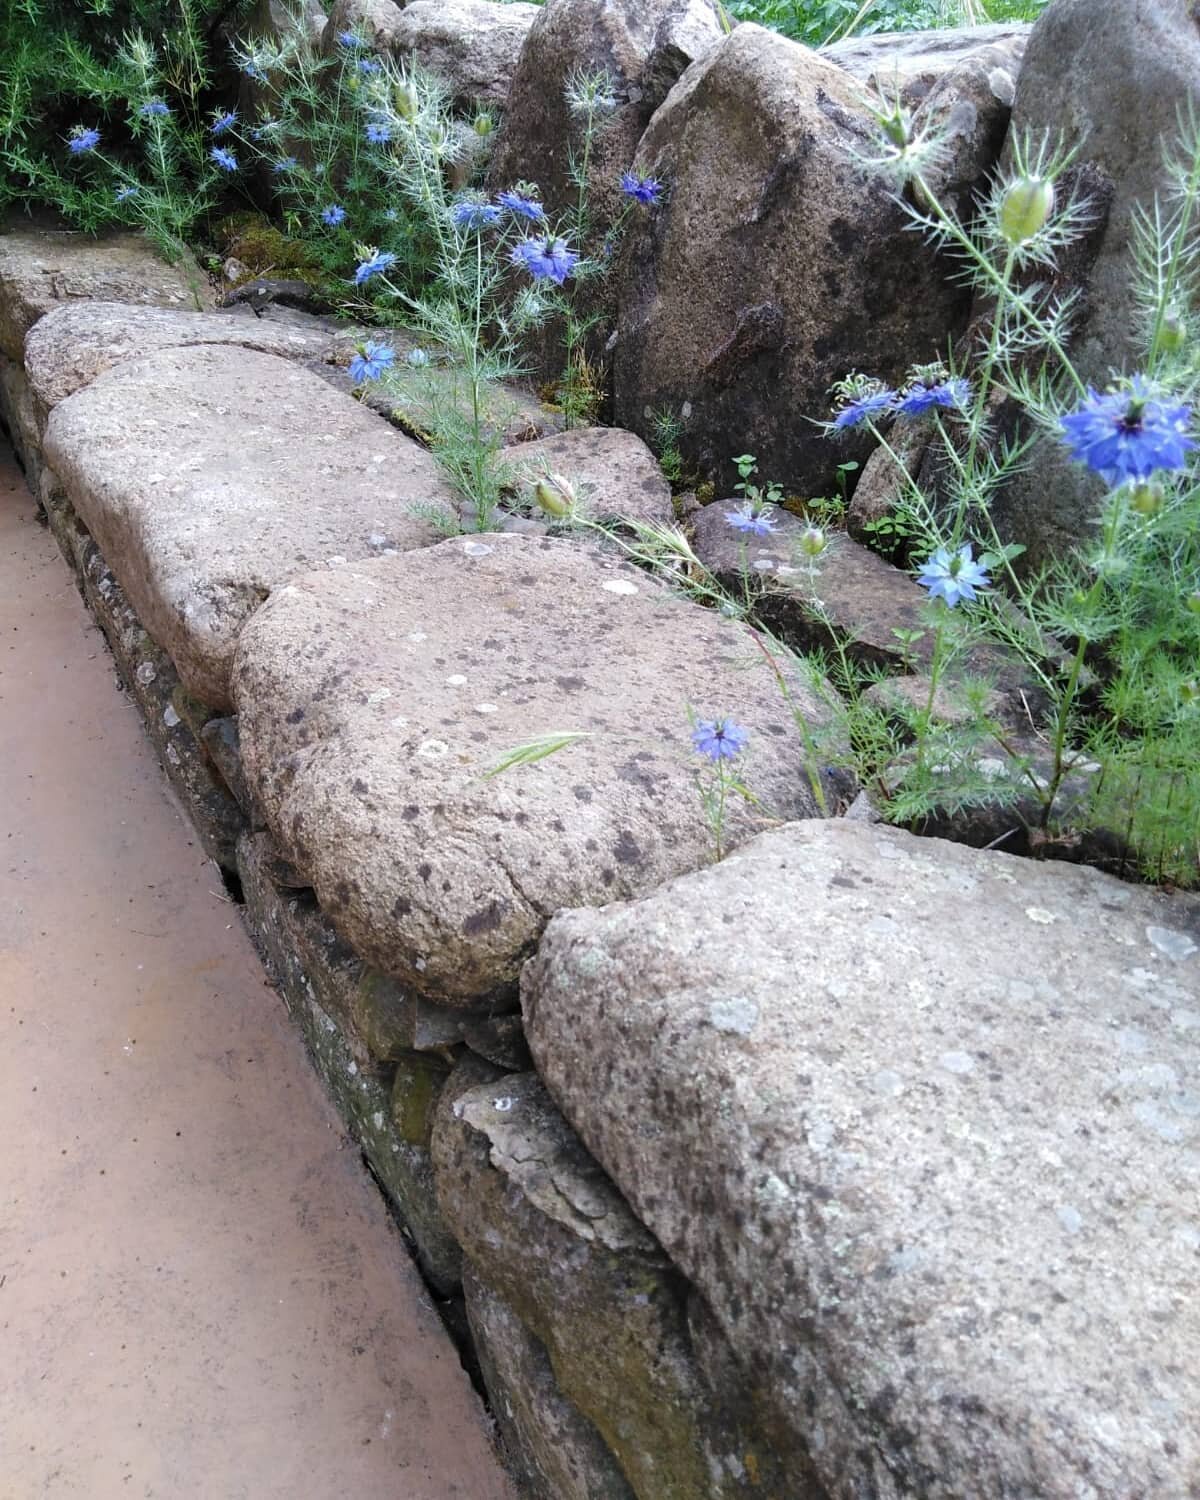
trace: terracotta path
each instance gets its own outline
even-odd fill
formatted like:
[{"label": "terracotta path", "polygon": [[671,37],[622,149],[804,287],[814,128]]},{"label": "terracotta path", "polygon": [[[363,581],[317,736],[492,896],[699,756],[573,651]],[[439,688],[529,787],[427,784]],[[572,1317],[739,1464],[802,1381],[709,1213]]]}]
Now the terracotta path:
[{"label": "terracotta path", "polygon": [[134,710],[114,686],[114,667],[6,450],[0,453],[0,1500],[344,1500],[512,1500],[488,1443],[483,1413],[382,1205],[311,1073],[299,1042],[183,816],[171,802]]}]

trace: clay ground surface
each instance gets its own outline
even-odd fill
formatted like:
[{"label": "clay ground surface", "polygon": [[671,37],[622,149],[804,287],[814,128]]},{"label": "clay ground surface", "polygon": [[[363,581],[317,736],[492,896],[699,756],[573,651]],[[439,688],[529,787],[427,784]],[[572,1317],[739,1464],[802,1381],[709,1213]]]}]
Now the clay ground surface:
[{"label": "clay ground surface", "polygon": [[113,664],[6,449],[0,452],[0,1500],[82,1496],[90,1500],[512,1500],[489,1444],[483,1413],[356,1151],[344,1135],[197,839],[169,797],[134,710],[115,685]]}]

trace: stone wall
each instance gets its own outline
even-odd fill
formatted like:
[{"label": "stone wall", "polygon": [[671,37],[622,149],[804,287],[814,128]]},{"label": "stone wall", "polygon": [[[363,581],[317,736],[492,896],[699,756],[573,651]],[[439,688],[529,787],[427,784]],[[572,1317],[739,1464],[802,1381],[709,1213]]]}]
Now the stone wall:
[{"label": "stone wall", "polygon": [[[441,538],[419,515],[453,499],[425,450],[346,391],[343,331],[278,309],[207,311],[187,271],[165,271],[139,243],[14,231],[0,237],[0,414],[178,794],[236,896],[261,955],[448,1320],[474,1352],[512,1468],[533,1500],[768,1500],[1193,1496],[1200,1468],[1200,1308],[1192,1295],[1200,1246],[1200,906],[1079,868],[1031,863],[837,817],[846,787],[811,785],[791,712],[817,725],[822,704],[798,681],[789,704],[741,625],[685,600],[603,547],[528,533]],[[528,398],[511,435],[595,476],[610,515],[671,513],[648,453],[631,433],[550,435]],[[684,73],[651,123],[639,159],[656,168],[665,112],[688,121],[744,51],[767,101],[791,79],[839,101],[828,63],[766,52],[765,33],[746,27]],[[688,714],[736,717],[753,735],[744,778],[757,801],[732,808],[717,865],[696,797]],[[587,736],[552,759],[493,778],[502,753],[534,735],[569,727]],[[968,77],[954,65],[905,73],[918,104]],[[816,182],[847,185],[836,151],[809,138]],[[803,288],[789,285],[779,313],[793,359]],[[869,660],[886,648],[889,629],[864,624],[858,645]],[[800,169],[767,196],[801,213]],[[662,243],[635,251],[664,296]],[[766,354],[736,341],[729,379]],[[907,583],[868,571],[861,587],[874,596]],[[844,66],[878,67],[870,47]]]}]

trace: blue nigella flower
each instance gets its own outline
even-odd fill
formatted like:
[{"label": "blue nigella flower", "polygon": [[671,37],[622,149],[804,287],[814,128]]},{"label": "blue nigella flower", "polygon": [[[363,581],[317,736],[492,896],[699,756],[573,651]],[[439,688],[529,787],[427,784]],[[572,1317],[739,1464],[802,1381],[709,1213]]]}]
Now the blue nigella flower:
[{"label": "blue nigella flower", "polygon": [[1113,487],[1129,480],[1142,480],[1161,470],[1183,469],[1187,452],[1197,447],[1187,430],[1192,414],[1188,405],[1168,406],[1154,398],[1145,377],[1139,376],[1132,380],[1130,390],[1101,395],[1089,386],[1087,401],[1079,411],[1062,417],[1063,436],[1073,458],[1087,465]]},{"label": "blue nigella flower", "polygon": [[342,31],[337,34],[336,41],[343,47],[352,50],[360,49],[366,45],[364,41],[352,32],[348,31]]},{"label": "blue nigella flower", "polygon": [[376,275],[385,272],[395,263],[397,257],[393,252],[383,251],[377,251],[356,268],[354,279],[355,285],[362,285]]},{"label": "blue nigella flower", "polygon": [[122,202],[126,201],[137,194],[139,189],[136,185],[123,185],[116,190],[114,195],[116,202]]},{"label": "blue nigella flower", "polygon": [[896,398],[896,393],[889,389],[878,389],[862,395],[850,401],[839,410],[833,421],[832,426],[835,431],[842,431],[852,429],[877,416],[892,411]]},{"label": "blue nigella flower", "polygon": [[624,195],[647,206],[653,206],[659,202],[662,190],[662,183],[655,178],[642,176],[632,171],[627,171],[622,174],[620,181],[621,190]]},{"label": "blue nigella flower", "polygon": [[356,385],[360,385],[369,380],[378,380],[394,364],[395,352],[391,347],[369,341],[359,347],[349,366],[350,375]]},{"label": "blue nigella flower", "polygon": [[391,140],[391,130],[389,124],[385,121],[374,121],[367,124],[365,133],[367,141],[372,144],[384,144]]},{"label": "blue nigella flower", "polygon": [[736,510],[725,512],[726,523],[734,530],[759,536],[769,535],[777,529],[777,523],[768,511],[755,512],[751,504],[747,502]]},{"label": "blue nigella flower", "polygon": [[209,154],[212,161],[219,167],[226,171],[231,172],[237,170],[238,164],[235,154],[225,148],[213,147]]},{"label": "blue nigella flower", "polygon": [[960,377],[943,379],[933,384],[919,384],[912,387],[898,398],[897,409],[900,415],[911,417],[922,415],[935,408],[964,409],[970,401],[971,389],[968,381]]},{"label": "blue nigella flower", "polygon": [[100,143],[100,133],[97,129],[76,126],[67,142],[68,150],[73,154],[82,154],[92,150]]},{"label": "blue nigella flower", "polygon": [[514,214],[535,221],[539,221],[545,218],[544,207],[540,202],[513,191],[506,191],[497,194],[497,203]]},{"label": "blue nigella flower", "polygon": [[213,135],[220,135],[230,129],[237,123],[238,115],[236,110],[218,111],[210,128]]},{"label": "blue nigella flower", "polygon": [[255,81],[262,82],[267,82],[266,74],[252,61],[246,61],[242,66],[243,75]]},{"label": "blue nigella flower", "polygon": [[277,160],[272,165],[272,172],[277,175],[288,172],[296,168],[298,164],[297,159],[291,155]]},{"label": "blue nigella flower", "polygon": [[496,224],[500,217],[500,210],[494,205],[468,201],[463,201],[454,205],[451,212],[451,217],[454,224],[458,229],[479,231]]},{"label": "blue nigella flower", "polygon": [[515,245],[511,253],[512,262],[526,270],[535,280],[549,279],[562,286],[581,257],[562,240],[553,236],[527,238]]},{"label": "blue nigella flower", "polygon": [[372,74],[381,71],[381,64],[376,58],[364,58],[358,60],[357,65],[358,70],[364,74]]},{"label": "blue nigella flower", "polygon": [[140,106],[139,113],[143,116],[156,116],[160,117],[170,115],[171,111],[169,107],[164,101],[156,99],[144,103]]},{"label": "blue nigella flower", "polygon": [[346,210],[339,205],[329,205],[322,212],[321,217],[323,222],[331,227],[335,227],[343,223],[347,217]]},{"label": "blue nigella flower", "polygon": [[986,567],[972,559],[971,544],[964,544],[953,554],[946,548],[938,548],[925,563],[917,580],[920,585],[928,590],[931,598],[942,598],[951,609],[962,600],[975,601],[978,589],[990,587],[990,580]]},{"label": "blue nigella flower", "polygon": [[727,717],[712,721],[699,721],[692,733],[692,743],[697,752],[716,762],[734,758],[744,749],[749,739],[749,732]]}]

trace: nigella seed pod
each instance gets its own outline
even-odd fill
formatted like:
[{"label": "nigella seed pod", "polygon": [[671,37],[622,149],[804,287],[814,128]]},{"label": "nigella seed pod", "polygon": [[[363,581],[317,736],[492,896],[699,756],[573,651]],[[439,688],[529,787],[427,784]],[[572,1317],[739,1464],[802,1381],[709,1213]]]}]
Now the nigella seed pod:
[{"label": "nigella seed pod", "polygon": [[570,515],[575,503],[575,493],[571,482],[562,475],[554,474],[547,474],[537,481],[534,487],[534,496],[538,505],[548,514],[556,519],[563,519]]},{"label": "nigella seed pod", "polygon": [[1010,246],[1018,247],[1027,243],[1043,228],[1053,211],[1055,200],[1054,183],[1044,178],[1026,177],[1015,180],[1005,191],[1001,199],[999,213],[999,226],[1001,235]]},{"label": "nigella seed pod", "polygon": [[494,117],[486,112],[480,112],[475,118],[472,125],[473,132],[483,139],[494,133],[495,125]]},{"label": "nigella seed pod", "polygon": [[1200,590],[1196,590],[1191,593],[1186,601],[1185,606],[1189,612],[1196,615],[1200,615]]},{"label": "nigella seed pod", "polygon": [[1200,701],[1200,683],[1193,679],[1180,685],[1180,697],[1183,705],[1190,705]]},{"label": "nigella seed pod", "polygon": [[825,533],[821,528],[809,525],[801,535],[798,543],[799,549],[805,556],[814,559],[820,556],[824,551],[827,545],[827,539]]},{"label": "nigella seed pod", "polygon": [[1161,511],[1164,501],[1164,490],[1161,484],[1152,479],[1134,484],[1131,489],[1130,502],[1133,510],[1144,516],[1153,516]]},{"label": "nigella seed pod", "polygon": [[1178,307],[1169,307],[1164,315],[1160,335],[1160,343],[1163,350],[1174,353],[1182,349],[1186,341],[1187,331],[1186,322]]},{"label": "nigella seed pod", "polygon": [[419,106],[414,91],[406,84],[401,83],[396,85],[393,91],[394,105],[396,114],[406,121],[412,121],[415,117]]}]

